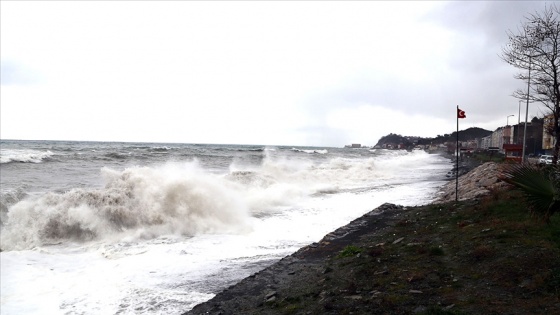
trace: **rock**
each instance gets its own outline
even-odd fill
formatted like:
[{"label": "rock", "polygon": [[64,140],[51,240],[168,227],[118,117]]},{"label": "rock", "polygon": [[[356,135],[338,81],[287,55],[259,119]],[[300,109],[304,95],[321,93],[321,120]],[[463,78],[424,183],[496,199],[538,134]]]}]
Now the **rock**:
[{"label": "rock", "polygon": [[405,238],[403,237],[402,237],[398,239],[393,242],[392,244],[396,244],[400,242]]},{"label": "rock", "polygon": [[275,291],[273,291],[269,293],[265,296],[265,300],[267,300],[267,301],[271,298],[276,296],[277,294],[277,292]]},{"label": "rock", "polygon": [[498,178],[494,177],[496,178],[492,178],[482,179],[479,181],[479,185],[484,187],[488,187],[498,182]]},{"label": "rock", "polygon": [[354,300],[361,300],[362,298],[362,296],[358,295],[353,295],[349,296],[345,296],[344,298]]}]

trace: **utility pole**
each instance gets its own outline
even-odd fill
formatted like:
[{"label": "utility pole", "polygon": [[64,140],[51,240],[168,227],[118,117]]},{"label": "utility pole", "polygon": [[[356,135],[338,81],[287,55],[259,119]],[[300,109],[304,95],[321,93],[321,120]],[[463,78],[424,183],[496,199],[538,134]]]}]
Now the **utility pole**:
[{"label": "utility pole", "polygon": [[531,71],[531,67],[532,59],[530,56],[529,61],[528,77],[527,90],[526,111],[525,119],[524,132],[523,138],[522,159],[522,163],[526,162],[525,161],[525,151],[526,141],[527,127],[528,113],[529,99],[530,87]]}]

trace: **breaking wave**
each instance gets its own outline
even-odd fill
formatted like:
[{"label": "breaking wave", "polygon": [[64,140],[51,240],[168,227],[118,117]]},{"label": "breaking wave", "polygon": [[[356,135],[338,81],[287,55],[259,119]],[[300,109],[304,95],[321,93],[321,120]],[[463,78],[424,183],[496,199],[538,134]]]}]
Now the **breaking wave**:
[{"label": "breaking wave", "polygon": [[231,164],[227,174],[212,172],[201,167],[197,161],[174,163],[149,167],[132,167],[119,171],[103,167],[101,174],[104,180],[104,187],[95,189],[76,188],[65,192],[52,192],[32,197],[19,194],[2,206],[2,226],[1,250],[23,249],[60,242],[121,239],[150,238],[173,234],[189,236],[206,233],[243,233],[249,231],[254,217],[266,216],[300,203],[304,199],[328,194],[369,192],[392,184],[394,180],[403,181],[402,173],[413,182],[419,170],[413,166],[430,157],[425,152],[391,154],[385,157],[351,158],[335,157],[319,161],[312,159],[293,159],[289,157],[275,157],[268,154],[258,165]]},{"label": "breaking wave", "polygon": [[300,149],[292,148],[292,151],[297,152],[299,152],[311,154],[327,154],[328,152],[328,150],[326,149],[321,149],[317,150],[311,149]]},{"label": "breaking wave", "polygon": [[22,150],[21,150],[0,150],[0,164],[5,164],[14,162],[27,163],[40,163],[51,158],[54,154],[53,152],[49,151]]},{"label": "breaking wave", "polygon": [[180,166],[168,165],[157,168],[139,167],[130,168],[120,172],[103,168],[102,173],[106,181],[105,187],[100,189],[74,189],[64,193],[48,193],[34,199],[23,200],[12,206],[7,214],[7,222],[3,228],[1,241],[2,250],[24,249],[42,245],[68,241],[86,241],[111,237],[125,237],[150,238],[168,234],[194,235],[201,233],[239,233],[250,229],[247,205],[240,199],[235,190],[224,185],[223,181],[202,171],[195,162]]}]

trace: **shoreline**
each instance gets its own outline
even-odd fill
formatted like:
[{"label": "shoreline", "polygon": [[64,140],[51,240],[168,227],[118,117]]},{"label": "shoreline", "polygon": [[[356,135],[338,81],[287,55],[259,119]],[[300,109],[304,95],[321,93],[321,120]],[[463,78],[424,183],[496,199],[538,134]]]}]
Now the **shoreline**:
[{"label": "shoreline", "polygon": [[[328,234],[324,236],[322,240],[303,247],[294,253],[283,258],[272,265],[246,278],[216,294],[213,298],[196,306],[183,314],[234,314],[238,313],[251,314],[277,314],[273,312],[264,312],[263,307],[280,299],[293,289],[293,283],[303,278],[309,281],[321,281],[321,276],[328,272],[326,261],[336,256],[347,246],[359,243],[363,238],[374,239],[373,243],[377,244],[387,242],[383,238],[389,234],[395,225],[407,214],[410,209],[424,208],[454,200],[455,181],[451,180],[440,188],[439,196],[426,206],[408,207],[386,203]],[[479,197],[489,193],[491,187],[500,181],[491,180],[483,181],[494,174],[497,169],[496,164],[491,162],[481,164],[477,161],[468,159],[459,166],[461,188],[458,193],[468,196],[459,200]],[[467,181],[474,181],[477,185],[468,185]]]},{"label": "shoreline", "polygon": [[[496,176],[500,170],[500,166],[490,162],[478,166],[458,179],[463,185],[463,196],[458,202],[448,201],[449,195],[440,196],[440,201],[421,206],[404,207],[391,204],[384,204],[327,235],[320,241],[304,247],[293,254],[227,288],[208,301],[200,304],[184,314],[258,314],[322,314],[329,315],[352,314],[416,314],[420,315],[451,314],[560,314],[560,218],[555,217],[550,226],[533,219],[528,212],[522,194],[505,186]],[[455,182],[451,181],[445,185],[455,187]]]},{"label": "shoreline", "polygon": [[262,307],[267,303],[273,302],[284,292],[292,289],[291,282],[299,277],[306,277],[317,278],[313,275],[329,272],[324,267],[325,260],[333,257],[347,246],[354,243],[363,236],[381,235],[387,232],[400,218],[405,207],[388,203],[386,203],[326,235],[319,241],[303,247],[294,253],[283,258],[272,265],[260,271],[221,291],[213,298],[196,306],[183,314],[247,314],[252,312],[254,308]]}]

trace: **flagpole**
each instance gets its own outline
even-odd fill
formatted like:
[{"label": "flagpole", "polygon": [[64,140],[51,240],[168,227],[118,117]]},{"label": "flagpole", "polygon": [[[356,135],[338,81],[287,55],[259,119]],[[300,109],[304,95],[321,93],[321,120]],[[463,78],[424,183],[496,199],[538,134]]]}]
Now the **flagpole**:
[{"label": "flagpole", "polygon": [[456,143],[456,191],[455,189],[456,203],[458,200],[458,187],[459,159],[459,117],[458,112],[459,114],[459,108],[457,105],[457,116],[456,114],[457,124]]}]

